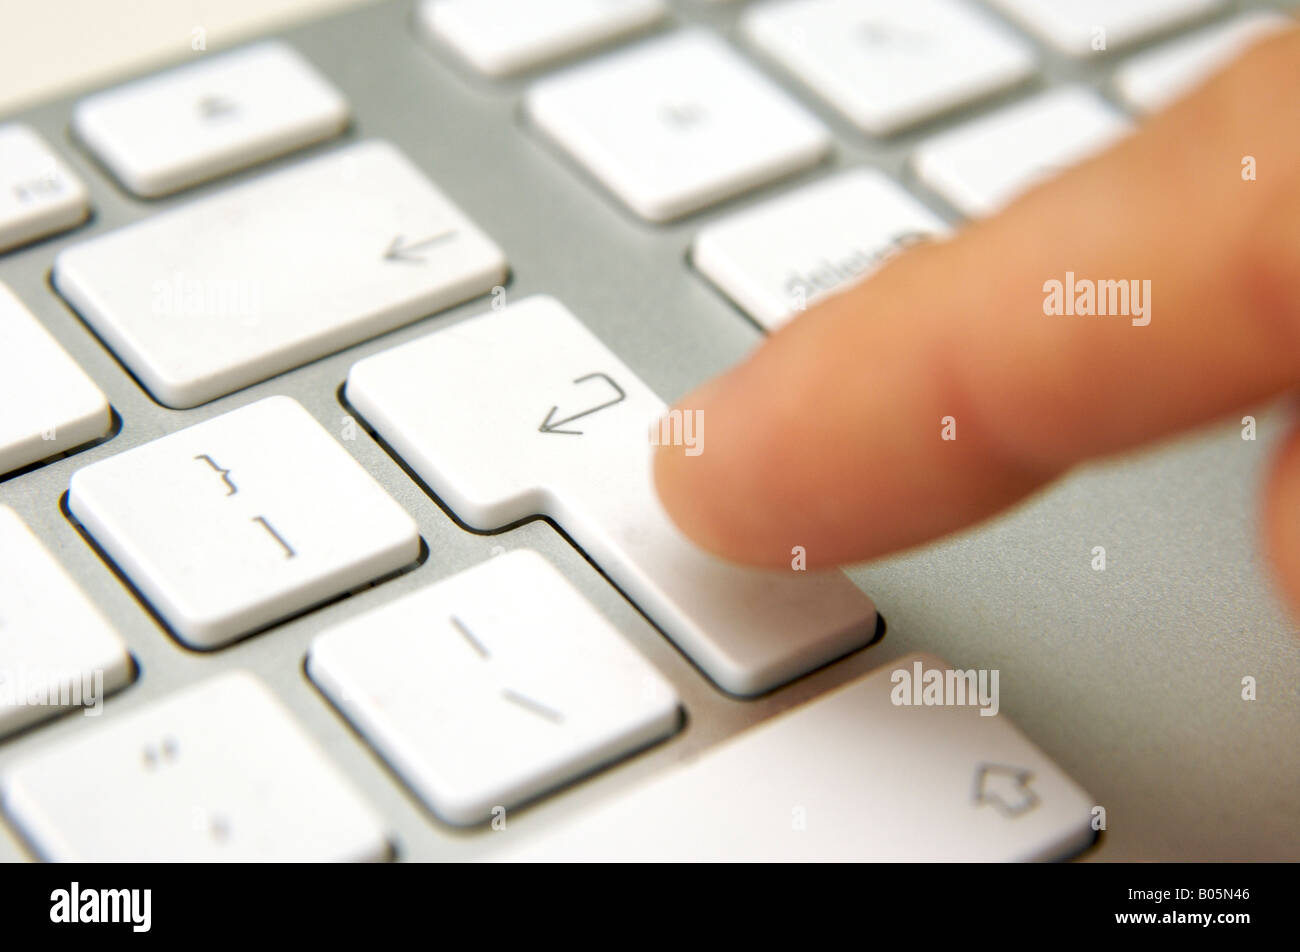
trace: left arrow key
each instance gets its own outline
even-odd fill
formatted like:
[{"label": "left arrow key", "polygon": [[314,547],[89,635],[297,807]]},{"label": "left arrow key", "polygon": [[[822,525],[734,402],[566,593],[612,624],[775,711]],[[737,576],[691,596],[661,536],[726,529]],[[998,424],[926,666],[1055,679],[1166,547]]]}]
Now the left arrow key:
[{"label": "left arrow key", "polygon": [[64,250],[55,260],[54,285],[160,403],[177,409],[196,406],[479,295],[506,280],[505,254],[399,151],[383,141],[366,141],[156,215]]}]

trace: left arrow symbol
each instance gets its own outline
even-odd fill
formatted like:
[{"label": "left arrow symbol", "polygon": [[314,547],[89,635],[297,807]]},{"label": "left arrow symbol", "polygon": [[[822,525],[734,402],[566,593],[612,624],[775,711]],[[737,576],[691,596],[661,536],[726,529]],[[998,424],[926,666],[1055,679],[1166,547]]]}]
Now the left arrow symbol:
[{"label": "left arrow symbol", "polygon": [[402,235],[395,236],[388,246],[383,257],[389,261],[400,261],[420,263],[426,260],[420,252],[425,250],[452,237],[456,234],[456,229],[449,229],[443,232],[415,241],[408,242]]}]

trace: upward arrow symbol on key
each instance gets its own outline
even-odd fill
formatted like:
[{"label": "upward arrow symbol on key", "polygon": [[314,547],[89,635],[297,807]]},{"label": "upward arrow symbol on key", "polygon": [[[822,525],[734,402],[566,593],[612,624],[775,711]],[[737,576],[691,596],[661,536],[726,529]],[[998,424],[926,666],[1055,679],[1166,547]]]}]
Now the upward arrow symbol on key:
[{"label": "upward arrow symbol on key", "polygon": [[1008,818],[1014,818],[1034,808],[1040,802],[1037,794],[1029,785],[1034,773],[1023,768],[994,764],[981,764],[976,771],[974,798],[976,804],[988,803]]}]

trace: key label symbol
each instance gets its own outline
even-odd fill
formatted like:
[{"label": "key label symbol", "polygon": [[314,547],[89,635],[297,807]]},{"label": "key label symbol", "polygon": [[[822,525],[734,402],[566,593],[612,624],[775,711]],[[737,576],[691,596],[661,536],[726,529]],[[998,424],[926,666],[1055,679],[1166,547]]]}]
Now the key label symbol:
[{"label": "key label symbol", "polygon": [[199,100],[197,106],[200,116],[206,121],[212,121],[227,118],[238,112],[238,104],[229,98],[216,94],[205,96]]},{"label": "key label symbol", "polygon": [[[535,699],[522,694],[508,687],[504,687],[501,691],[502,698],[525,710],[554,724],[562,724],[564,720],[563,713]],[[485,661],[490,661],[491,654],[487,647],[461,619],[452,614],[449,619],[453,628],[472,649],[476,655]]]},{"label": "key label symbol", "polygon": [[885,20],[867,20],[860,23],[859,34],[866,45],[878,48],[882,47],[906,50],[912,52],[926,45],[927,37],[923,32],[910,30]]},{"label": "key label symbol", "polygon": [[195,461],[204,461],[221,477],[228,489],[227,496],[234,495],[239,491],[231,479],[231,471],[218,465],[216,461],[208,454],[201,454],[194,457]]},{"label": "key label symbol", "polygon": [[973,799],[977,806],[987,803],[1009,818],[1016,818],[1035,808],[1040,801],[1038,795],[1029,784],[1034,774],[1026,769],[1014,766],[981,763],[976,770]]},{"label": "key label symbol", "polygon": [[423,263],[427,260],[420,252],[455,236],[458,231],[452,228],[415,241],[408,242],[403,235],[396,235],[389,244],[383,257],[387,261],[397,261],[415,263]]},{"label": "key label symbol", "polygon": [[698,103],[682,101],[664,103],[660,108],[659,115],[665,123],[676,130],[686,130],[698,125],[704,121],[707,115],[705,108]]},{"label": "key label symbol", "polygon": [[577,384],[595,378],[601,378],[618,394],[614,399],[559,420],[553,419],[558,410],[558,404],[552,407],[538,429],[541,433],[560,433],[572,435],[582,435],[582,431],[560,429],[565,425],[606,408],[617,404],[626,399],[626,393],[614,380],[604,373],[596,372],[576,378],[572,383]]}]

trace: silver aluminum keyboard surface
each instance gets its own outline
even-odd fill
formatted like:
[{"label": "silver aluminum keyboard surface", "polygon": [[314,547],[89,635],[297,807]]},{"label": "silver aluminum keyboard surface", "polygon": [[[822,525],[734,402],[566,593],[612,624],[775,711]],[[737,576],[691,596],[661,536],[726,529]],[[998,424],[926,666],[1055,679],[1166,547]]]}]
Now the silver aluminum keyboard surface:
[{"label": "silver aluminum keyboard surface", "polygon": [[[60,502],[75,469],[273,394],[290,395],[337,432],[345,413],[338,392],[353,362],[486,309],[483,297],[192,410],[174,412],[155,403],[48,285],[53,256],[65,246],[366,137],[391,140],[508,253],[511,300],[542,291],[556,296],[660,395],[671,401],[736,361],[760,340],[760,331],[687,263],[689,243],[704,224],[840,166],[868,165],[889,172],[949,222],[958,216],[905,171],[905,160],[921,137],[1024,96],[1023,88],[887,141],[868,140],[736,36],[738,4],[674,3],[667,29],[694,21],[717,29],[831,126],[837,137],[833,157],[820,167],[663,227],[637,221],[524,122],[519,106],[522,89],[538,72],[504,82],[479,78],[445,50],[430,49],[413,32],[411,2],[395,0],[296,26],[279,33],[343,91],[355,118],[346,136],[156,202],[131,199],[68,134],[73,95],[3,117],[27,122],[54,145],[91,189],[93,219],[70,232],[0,256],[0,280],[9,285],[102,388],[122,420],[121,431],[100,445],[0,481],[0,498],[32,526],[123,635],[140,666],[137,682],[107,702],[112,711],[127,711],[220,670],[248,668],[269,684],[387,821],[400,859],[474,859],[493,850],[491,830],[458,831],[433,819],[309,682],[302,668],[309,641],[321,628],[483,561],[498,547],[533,547],[547,556],[677,688],[689,720],[676,738],[511,815],[511,824],[549,824],[781,711],[914,650],[933,651],[960,668],[1000,668],[1003,711],[1107,809],[1108,830],[1086,860],[1297,859],[1300,852],[1300,640],[1269,585],[1256,534],[1257,491],[1276,438],[1288,424],[1280,408],[1259,408],[1259,441],[1243,442],[1234,421],[1131,459],[1088,468],[990,526],[923,551],[850,570],[889,623],[884,641],[755,701],[736,701],[719,692],[547,522],[538,519],[491,536],[464,531],[375,440],[364,434],[346,446],[418,523],[430,555],[418,569],[214,653],[189,652],[167,635],[65,518]],[[1044,61],[1034,87],[1080,79],[1116,102],[1107,80],[1123,54],[1080,65],[1035,44]],[[81,716],[64,716],[0,742],[0,770],[16,758],[91,726]],[[0,822],[0,859],[31,858],[12,829]],[[1106,545],[1109,569],[1095,574],[1088,564],[1093,545]],[[1241,678],[1256,677],[1260,700],[1241,701]],[[1225,14],[1266,4],[1242,1]]]}]

